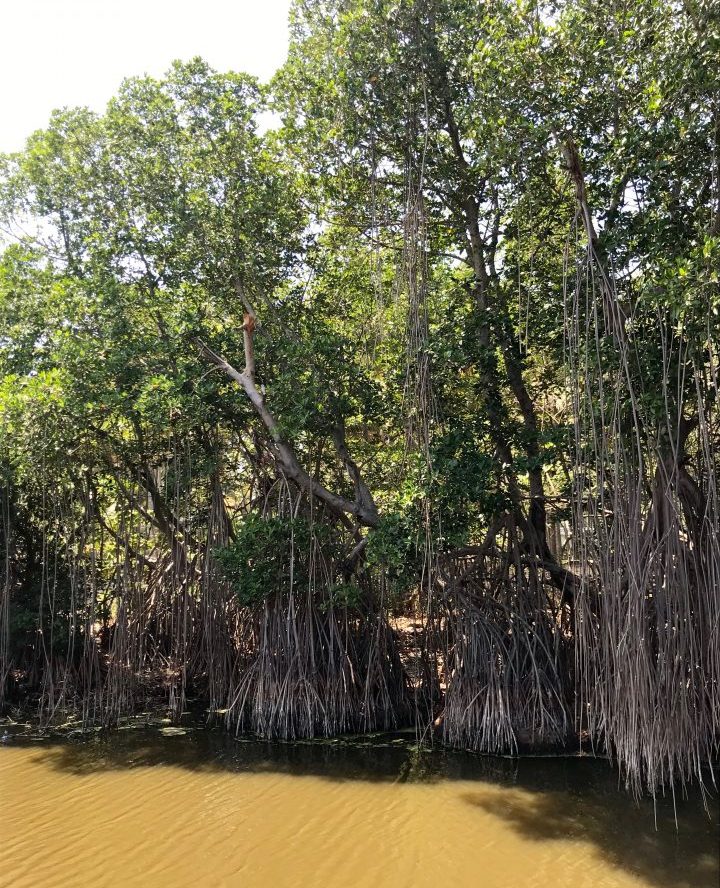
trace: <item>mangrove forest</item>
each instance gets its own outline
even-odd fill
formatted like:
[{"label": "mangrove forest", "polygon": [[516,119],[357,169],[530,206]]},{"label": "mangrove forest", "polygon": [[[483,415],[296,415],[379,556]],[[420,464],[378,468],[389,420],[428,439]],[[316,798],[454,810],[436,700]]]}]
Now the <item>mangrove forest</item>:
[{"label": "mangrove forest", "polygon": [[720,735],[720,8],[713,0],[294,0],[287,61],[268,84],[242,73],[215,70],[199,57],[174,63],[164,77],[129,76],[102,113],[71,107],[55,112],[20,151],[0,158],[0,708],[52,728],[72,716],[85,726],[113,727],[136,712],[161,712],[177,723],[188,709],[232,733],[281,741],[409,729],[420,745],[498,754],[581,749],[610,759],[635,795],[712,782]]}]

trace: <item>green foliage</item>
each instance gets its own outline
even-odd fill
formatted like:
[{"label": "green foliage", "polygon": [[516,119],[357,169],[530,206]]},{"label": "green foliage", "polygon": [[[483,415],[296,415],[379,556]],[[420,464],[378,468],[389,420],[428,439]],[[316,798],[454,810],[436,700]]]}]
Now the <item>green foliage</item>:
[{"label": "green foliage", "polygon": [[367,565],[382,571],[387,579],[391,591],[396,595],[400,595],[408,590],[418,579],[422,561],[422,540],[419,534],[419,525],[416,517],[409,513],[390,513],[384,515],[377,528],[373,529],[368,535],[367,554]]},{"label": "green foliage", "polygon": [[[647,428],[657,428],[695,397],[689,372],[671,404],[662,390],[664,339],[683,333],[689,365],[706,366],[717,336],[720,296],[717,203],[717,15],[706,1],[685,6],[642,0],[623,6],[584,2],[475,4],[464,0],[304,0],[293,8],[290,58],[268,89],[244,74],[215,72],[199,58],[173,65],[164,78],[131,77],[100,116],[81,109],[58,111],[19,153],[0,161],[0,218],[18,236],[0,257],[0,459],[34,528],[46,528],[37,493],[95,490],[106,526],[117,532],[130,513],[129,493],[155,472],[170,495],[193,503],[177,523],[191,541],[206,524],[213,483],[236,506],[271,488],[275,467],[267,431],[240,387],[207,364],[196,346],[199,337],[242,371],[243,293],[259,315],[255,338],[256,380],[281,434],[314,482],[353,501],[356,487],[336,451],[335,434],[343,426],[349,451],[383,516],[367,541],[366,566],[405,594],[419,578],[428,512],[440,552],[479,541],[495,517],[515,508],[510,491],[524,503],[537,476],[564,502],[570,488],[572,392],[566,390],[567,313],[577,270],[567,261],[577,205],[557,145],[570,132],[583,162],[603,258],[613,266],[627,321],[638,409]],[[329,601],[355,607],[356,587],[335,576],[354,532],[333,513],[313,525],[255,515],[252,505],[234,543],[217,556],[243,604],[291,587],[308,586],[310,553],[318,546],[335,573],[324,582]],[[590,375],[602,366],[606,388],[593,393],[597,408],[609,406],[619,364],[614,339],[601,329],[581,355]],[[467,206],[474,205],[483,242],[483,273],[476,267],[468,237]],[[427,362],[431,409],[419,403],[416,375],[420,361]],[[513,359],[536,417],[529,423],[508,365]],[[283,118],[279,130],[263,132],[259,122],[270,106]],[[635,404],[623,404],[623,428],[633,430]],[[422,447],[407,431],[425,417]],[[330,524],[343,545],[317,529]],[[422,341],[410,347],[410,331],[422,329]],[[137,533],[138,554],[153,551]],[[675,350],[671,370],[682,370]]]},{"label": "green foliage", "polygon": [[239,602],[245,606],[253,606],[269,598],[289,591],[296,592],[308,587],[310,562],[321,530],[313,527],[303,518],[292,519],[251,514],[244,518],[237,529],[235,538],[228,546],[215,550],[215,555]]},{"label": "green foliage", "polygon": [[359,611],[363,598],[363,594],[359,586],[353,583],[339,583],[330,587],[327,593],[325,600],[321,602],[319,606],[322,611],[327,611],[333,608],[340,608],[352,611]]}]

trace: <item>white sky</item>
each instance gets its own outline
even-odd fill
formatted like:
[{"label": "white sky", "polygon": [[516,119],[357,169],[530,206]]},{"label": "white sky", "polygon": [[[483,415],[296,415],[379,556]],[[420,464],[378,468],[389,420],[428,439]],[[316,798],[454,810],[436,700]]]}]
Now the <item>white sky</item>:
[{"label": "white sky", "polygon": [[0,152],[19,151],[30,132],[45,125],[52,109],[68,106],[85,105],[100,113],[124,77],[146,74],[161,75],[174,59],[188,59],[199,54],[215,69],[245,71],[266,81],[285,59],[287,50],[287,19],[290,0],[4,0],[0,5]]}]

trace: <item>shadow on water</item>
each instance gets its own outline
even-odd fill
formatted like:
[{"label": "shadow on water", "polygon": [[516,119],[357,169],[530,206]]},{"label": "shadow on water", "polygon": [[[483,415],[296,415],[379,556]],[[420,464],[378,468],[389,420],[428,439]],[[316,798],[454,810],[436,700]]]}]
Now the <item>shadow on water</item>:
[{"label": "shadow on water", "polygon": [[[336,781],[404,782],[470,781],[477,783],[477,790],[461,786],[461,800],[498,818],[526,839],[545,843],[557,840],[591,843],[608,863],[635,875],[658,888],[717,888],[720,883],[720,815],[717,796],[710,798],[705,812],[699,790],[693,789],[688,798],[643,799],[637,805],[618,784],[617,773],[605,762],[587,758],[496,758],[440,749],[419,751],[407,737],[391,736],[291,743],[272,743],[249,738],[235,738],[219,730],[162,731],[153,726],[77,739],[47,740],[35,745],[38,763],[78,776],[98,771],[151,767],[177,767],[194,771],[285,774],[294,777],[313,776]],[[489,786],[503,793],[484,791]]]},{"label": "shadow on water", "polygon": [[462,793],[463,800],[500,818],[526,839],[542,842],[571,839],[592,844],[610,864],[631,873],[657,888],[718,888],[720,881],[718,805],[715,799],[710,806],[710,816],[702,811],[702,801],[698,798],[677,801],[677,828],[671,799],[657,800],[657,830],[654,824],[652,801],[645,800],[638,805],[622,795],[623,790],[616,787],[612,797],[596,791],[592,784],[580,791],[576,789],[540,791],[531,795],[509,791],[500,803],[475,792]]}]

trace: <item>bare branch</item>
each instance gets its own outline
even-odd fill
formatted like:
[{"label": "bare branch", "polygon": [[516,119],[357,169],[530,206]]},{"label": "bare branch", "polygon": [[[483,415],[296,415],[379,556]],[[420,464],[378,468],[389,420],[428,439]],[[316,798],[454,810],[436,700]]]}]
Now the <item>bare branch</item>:
[{"label": "bare branch", "polygon": [[[240,372],[214,351],[203,340],[195,339],[195,343],[205,357],[232,379],[243,389],[264,424],[272,439],[271,451],[275,459],[285,474],[301,488],[308,491],[328,506],[335,515],[340,516],[351,514],[363,525],[373,527],[378,524],[378,512],[368,488],[361,482],[361,487],[356,486],[362,493],[361,501],[352,501],[327,489],[310,475],[300,464],[291,446],[283,437],[278,422],[266,406],[263,398],[256,386],[252,374],[247,371],[248,364],[246,351],[246,371]],[[250,330],[248,338],[253,337]]]}]

